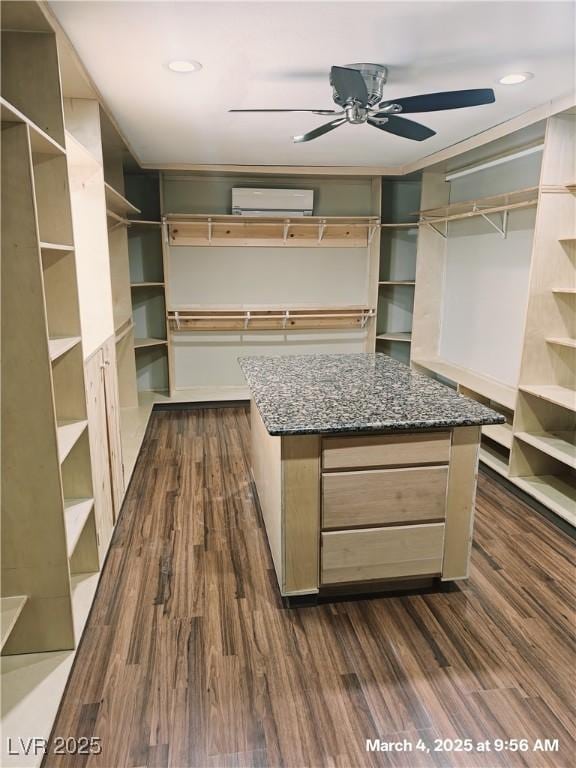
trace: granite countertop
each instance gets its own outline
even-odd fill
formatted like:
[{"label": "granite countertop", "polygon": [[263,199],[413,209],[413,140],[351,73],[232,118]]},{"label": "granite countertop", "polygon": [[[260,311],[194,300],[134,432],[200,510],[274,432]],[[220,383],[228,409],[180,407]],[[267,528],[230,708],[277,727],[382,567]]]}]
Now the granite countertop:
[{"label": "granite countertop", "polygon": [[256,356],[239,358],[239,362],[267,430],[272,435],[398,431],[505,423],[504,416],[473,400],[457,394],[450,388],[383,354],[322,354],[279,356]]}]

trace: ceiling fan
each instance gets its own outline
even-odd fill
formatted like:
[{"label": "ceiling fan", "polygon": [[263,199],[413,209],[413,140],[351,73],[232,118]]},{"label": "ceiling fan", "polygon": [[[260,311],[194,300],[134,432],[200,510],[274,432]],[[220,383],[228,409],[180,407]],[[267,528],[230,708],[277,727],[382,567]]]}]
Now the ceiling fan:
[{"label": "ceiling fan", "polygon": [[441,92],[381,101],[388,73],[385,66],[374,64],[352,64],[344,67],[332,66],[329,79],[333,90],[333,100],[342,109],[338,110],[310,109],[233,109],[229,112],[255,112],[268,113],[303,112],[321,115],[334,115],[334,119],[302,135],[294,136],[294,143],[306,142],[319,137],[337,128],[345,123],[358,124],[366,123],[380,130],[411,140],[422,141],[435,135],[435,131],[421,124],[397,115],[455,109],[493,103],[495,98],[493,89],[475,89]]}]

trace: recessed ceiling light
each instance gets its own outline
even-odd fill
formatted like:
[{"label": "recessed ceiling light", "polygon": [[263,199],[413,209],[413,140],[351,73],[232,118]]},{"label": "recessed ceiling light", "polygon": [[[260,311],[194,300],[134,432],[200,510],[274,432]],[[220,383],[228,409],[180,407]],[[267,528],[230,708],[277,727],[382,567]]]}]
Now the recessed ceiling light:
[{"label": "recessed ceiling light", "polygon": [[192,60],[176,60],[168,62],[168,68],[172,71],[179,73],[188,73],[200,70],[202,69],[202,65],[200,62]]},{"label": "recessed ceiling light", "polygon": [[523,72],[521,73],[512,73],[505,76],[499,78],[498,82],[503,85],[513,85],[520,84],[534,77],[533,73],[527,72]]}]

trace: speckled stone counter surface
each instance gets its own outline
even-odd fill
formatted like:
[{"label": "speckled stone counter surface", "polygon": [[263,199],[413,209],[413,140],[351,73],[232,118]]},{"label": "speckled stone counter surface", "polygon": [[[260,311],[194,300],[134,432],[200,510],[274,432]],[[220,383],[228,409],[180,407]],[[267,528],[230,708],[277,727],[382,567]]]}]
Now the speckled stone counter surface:
[{"label": "speckled stone counter surface", "polygon": [[505,423],[504,416],[471,399],[459,395],[448,387],[414,371],[385,354],[356,354],[329,355],[257,356],[240,358],[239,362],[267,430],[272,435],[402,431]]}]

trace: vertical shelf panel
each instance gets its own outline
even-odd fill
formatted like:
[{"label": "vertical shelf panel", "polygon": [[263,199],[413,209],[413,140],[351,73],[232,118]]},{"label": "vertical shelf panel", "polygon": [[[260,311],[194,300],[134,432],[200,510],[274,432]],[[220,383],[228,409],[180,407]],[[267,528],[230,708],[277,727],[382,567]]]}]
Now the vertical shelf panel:
[{"label": "vertical shelf panel", "polygon": [[2,353],[2,465],[3,469],[2,560],[2,587],[4,595],[26,594],[29,600],[6,644],[4,652],[8,654],[74,648],[74,642],[62,493],[55,422],[38,230],[36,223],[31,151],[27,126],[14,124],[2,132]]}]

